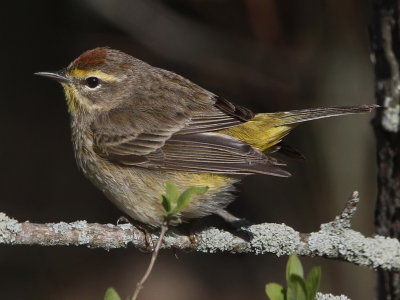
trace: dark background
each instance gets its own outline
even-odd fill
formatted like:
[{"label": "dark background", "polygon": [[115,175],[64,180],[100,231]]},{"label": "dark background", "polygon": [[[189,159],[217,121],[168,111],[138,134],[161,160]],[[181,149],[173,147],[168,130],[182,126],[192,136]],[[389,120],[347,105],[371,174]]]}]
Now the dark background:
[{"label": "dark background", "polygon": [[[369,9],[365,1],[267,0],[123,0],[117,1],[95,0],[77,1],[4,1],[0,10],[1,54],[1,89],[0,134],[2,139],[0,184],[2,212],[21,221],[50,222],[85,220],[89,222],[114,223],[122,214],[82,176],[75,164],[70,140],[69,119],[61,87],[53,82],[33,76],[33,72],[59,70],[84,51],[97,46],[111,46],[157,66],[177,72],[219,95],[259,112],[295,109],[322,106],[373,103],[373,80],[368,37]],[[231,212],[255,222],[267,221],[287,224],[302,232],[318,231],[319,224],[330,221],[338,213],[353,190],[360,190],[361,204],[352,226],[366,235],[373,234],[373,209],[375,198],[375,146],[369,121],[371,114],[330,119],[307,124],[295,130],[287,141],[305,154],[307,161],[291,161],[288,169],[295,175],[288,179],[250,175],[239,187],[238,199],[230,208]],[[125,297],[133,291],[137,281],[143,273],[150,257],[134,249],[122,249],[109,251],[72,247],[4,246],[0,247],[0,287],[2,299],[101,299],[107,286],[113,286]],[[264,284],[273,281],[283,283],[286,257],[243,255],[187,253],[164,251],[150,279],[147,283],[140,299],[265,299]],[[373,271],[346,263],[315,258],[302,258],[307,270],[313,265],[323,266],[321,291],[347,295],[354,299],[373,299],[375,285]]]}]

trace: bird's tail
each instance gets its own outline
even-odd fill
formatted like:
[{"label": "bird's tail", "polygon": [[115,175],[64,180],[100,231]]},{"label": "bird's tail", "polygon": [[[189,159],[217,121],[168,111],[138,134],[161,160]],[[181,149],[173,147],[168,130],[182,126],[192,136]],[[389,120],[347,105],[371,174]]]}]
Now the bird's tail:
[{"label": "bird's tail", "polygon": [[276,151],[276,145],[295,127],[300,123],[317,119],[350,114],[369,112],[380,106],[372,104],[374,105],[347,106],[323,108],[306,109],[289,111],[287,112],[265,113],[255,115],[253,119],[237,126],[222,130],[220,132],[237,138],[249,144],[258,149],[267,153]]},{"label": "bird's tail", "polygon": [[380,106],[373,104],[371,105],[349,106],[343,106],[323,108],[317,108],[297,110],[290,111],[286,112],[268,113],[262,114],[265,118],[273,120],[274,126],[278,126],[293,125],[300,123],[317,119],[343,115],[361,113],[370,112],[374,109]]}]

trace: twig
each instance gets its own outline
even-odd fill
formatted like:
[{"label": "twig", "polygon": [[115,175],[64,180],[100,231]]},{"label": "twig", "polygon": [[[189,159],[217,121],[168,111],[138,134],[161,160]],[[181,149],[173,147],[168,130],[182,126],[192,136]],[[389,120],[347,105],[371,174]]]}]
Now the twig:
[{"label": "twig", "polygon": [[141,279],[137,284],[135,291],[131,299],[132,300],[136,300],[140,292],[149,276],[150,275],[156,261],[162,242],[166,232],[168,229],[168,223],[164,222],[161,227],[161,229],[159,237],[154,251],[153,252],[149,265],[145,273]]},{"label": "twig", "polygon": [[[260,254],[273,253],[279,256],[293,253],[306,256],[317,256],[333,258],[376,269],[391,270],[400,270],[400,243],[397,239],[380,236],[366,237],[350,228],[350,221],[355,211],[358,200],[358,194],[356,191],[346,203],[343,212],[332,221],[321,225],[318,231],[304,234],[296,231],[292,228],[284,224],[267,223],[254,225],[245,228],[253,237],[249,242],[232,233],[212,227],[204,229],[196,234],[196,241],[172,228],[164,238],[160,248],[166,249],[171,248],[211,253],[219,252]],[[0,213],[0,244],[23,245],[84,245],[91,248],[101,248],[108,249],[132,246],[142,249],[147,247],[145,233],[130,224],[112,225],[90,224],[84,221],[70,223],[38,224],[27,222],[21,223]],[[157,235],[151,235],[153,240],[157,239]]]}]

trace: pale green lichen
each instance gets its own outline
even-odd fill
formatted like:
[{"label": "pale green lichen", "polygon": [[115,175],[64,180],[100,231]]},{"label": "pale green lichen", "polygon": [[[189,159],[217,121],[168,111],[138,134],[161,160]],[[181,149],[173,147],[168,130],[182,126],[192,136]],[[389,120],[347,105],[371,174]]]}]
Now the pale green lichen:
[{"label": "pale green lichen", "polygon": [[58,234],[62,234],[66,232],[68,230],[70,230],[70,225],[67,223],[63,222],[59,222],[59,223],[52,224],[51,227],[54,232]]},{"label": "pale green lichen", "polygon": [[[382,267],[386,269],[396,268],[400,268],[400,244],[399,240],[378,236],[371,238],[367,238],[360,233],[350,229],[341,229],[330,223],[322,225],[319,232],[311,234],[308,243],[310,251],[315,254],[330,257],[340,257],[347,261],[362,265],[369,266],[373,268]],[[381,245],[385,245],[384,249]]]},{"label": "pale green lichen", "polygon": [[255,225],[251,226],[251,233],[253,234],[253,238],[251,240],[251,248],[255,254],[263,254],[269,252],[274,253],[278,256],[284,255],[288,255],[296,251],[300,242],[300,236],[298,232],[284,224],[278,224],[271,223],[267,224],[263,224]]},{"label": "pale green lichen", "polygon": [[21,231],[21,224],[19,224],[17,220],[11,218],[4,214],[4,213],[0,212],[0,243],[5,243],[5,242],[13,244],[15,243],[15,235]]},{"label": "pale green lichen", "polygon": [[269,252],[274,253],[278,256],[290,254],[298,248],[300,241],[300,236],[298,232],[283,224],[260,224],[242,228],[243,234],[249,236],[249,242],[240,237],[240,234],[236,235],[214,228],[210,228],[200,233],[199,238],[200,242],[198,245],[197,250],[202,252],[213,253],[220,251],[239,252],[251,252],[257,254],[263,254]]},{"label": "pale green lichen", "polygon": [[335,296],[331,294],[327,294],[317,293],[316,298],[316,300],[352,300],[346,296],[342,295],[338,296]]},{"label": "pale green lichen", "polygon": [[[116,225],[120,228],[124,230],[132,230],[133,226],[131,224],[127,223],[128,224],[122,224]],[[111,226],[109,227],[115,227],[115,225],[109,224],[106,224]]]},{"label": "pale green lichen", "polygon": [[208,229],[200,233],[198,237],[201,241],[198,246],[198,251],[202,252],[213,253],[220,251],[229,251],[233,249],[234,245],[233,240],[234,242],[234,237],[228,232],[222,231],[218,229],[214,228],[208,228]]},{"label": "pale green lichen", "polygon": [[87,226],[87,221],[81,220],[82,221],[77,221],[70,223],[69,223],[71,227],[72,228],[80,230],[85,229]]}]

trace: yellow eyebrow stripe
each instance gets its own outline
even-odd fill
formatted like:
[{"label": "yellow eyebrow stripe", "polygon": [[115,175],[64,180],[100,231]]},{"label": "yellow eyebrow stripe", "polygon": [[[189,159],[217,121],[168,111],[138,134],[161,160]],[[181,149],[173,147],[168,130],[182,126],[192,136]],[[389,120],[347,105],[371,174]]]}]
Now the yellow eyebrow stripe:
[{"label": "yellow eyebrow stripe", "polygon": [[117,81],[117,77],[113,76],[115,75],[108,74],[98,70],[86,70],[78,69],[74,69],[70,71],[68,75],[72,77],[79,78],[85,78],[93,76],[93,77],[97,77],[102,80],[108,82],[113,82]]}]

